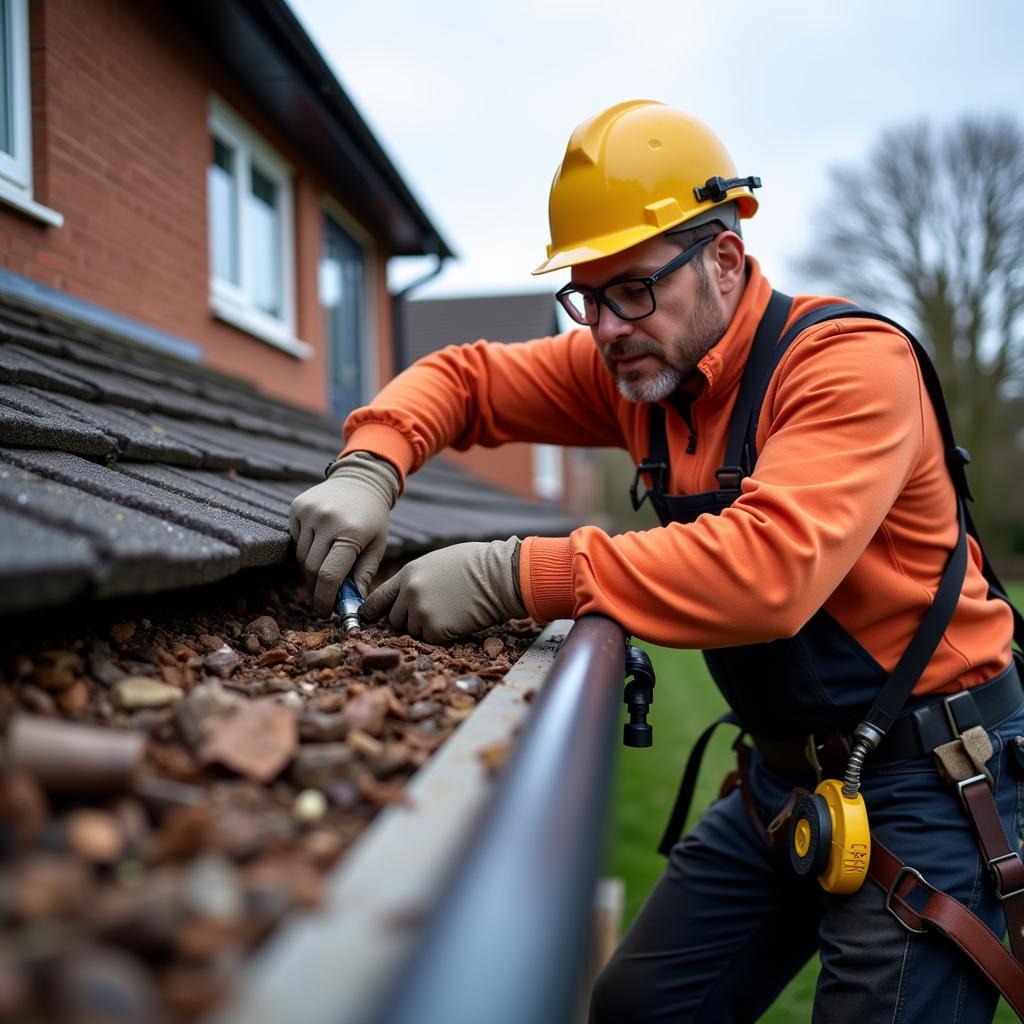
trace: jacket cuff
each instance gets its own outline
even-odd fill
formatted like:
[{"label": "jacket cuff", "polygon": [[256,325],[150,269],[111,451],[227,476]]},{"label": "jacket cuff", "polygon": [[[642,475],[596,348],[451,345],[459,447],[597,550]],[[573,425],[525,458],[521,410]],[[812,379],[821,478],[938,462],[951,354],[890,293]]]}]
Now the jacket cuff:
[{"label": "jacket cuff", "polygon": [[530,616],[541,623],[574,616],[575,604],[573,581],[571,542],[569,538],[552,538],[530,537],[523,542],[520,557],[520,585],[524,604]]},{"label": "jacket cuff", "polygon": [[400,486],[404,491],[405,477],[411,470],[414,463],[414,449],[407,439],[398,431],[391,427],[383,424],[368,424],[358,427],[348,438],[346,444],[339,457],[353,452],[364,451],[387,461],[394,467],[399,476]]}]

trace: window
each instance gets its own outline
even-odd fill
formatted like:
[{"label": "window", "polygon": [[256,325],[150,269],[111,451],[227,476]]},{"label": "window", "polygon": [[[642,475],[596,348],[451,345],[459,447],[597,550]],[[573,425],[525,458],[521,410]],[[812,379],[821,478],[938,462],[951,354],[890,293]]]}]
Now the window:
[{"label": "window", "polygon": [[49,224],[59,226],[64,222],[61,215],[37,203],[33,199],[28,19],[27,0],[0,0],[0,199]]},{"label": "window", "polygon": [[533,489],[537,496],[545,500],[554,501],[560,500],[564,494],[563,449],[557,446],[542,444],[535,444],[532,449],[533,459]]},{"label": "window", "polygon": [[326,318],[331,412],[340,419],[366,401],[365,345],[366,333],[366,270],[364,250],[335,217],[328,213],[324,217],[324,244],[319,269],[319,298]]},{"label": "window", "polygon": [[295,338],[292,230],[292,189],[288,166],[249,127],[217,100],[211,105],[211,150],[207,176],[211,288],[211,306],[216,316],[296,356],[307,357],[310,348]]}]

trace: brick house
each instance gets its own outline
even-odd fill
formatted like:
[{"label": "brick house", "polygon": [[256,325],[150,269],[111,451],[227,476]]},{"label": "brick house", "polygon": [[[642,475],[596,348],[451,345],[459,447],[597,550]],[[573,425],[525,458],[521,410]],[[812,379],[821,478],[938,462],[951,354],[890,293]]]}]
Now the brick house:
[{"label": "brick house", "polygon": [[1,0],[0,94],[0,268],[8,269],[7,286],[33,281],[36,299],[73,300],[81,313],[114,314],[145,326],[152,340],[198,342],[208,365],[240,375],[276,397],[337,418],[370,397],[395,371],[392,301],[386,283],[386,263],[393,256],[452,255],[283,0],[190,0],[141,4],[114,0]]},{"label": "brick house", "polygon": [[[0,0],[0,616],[209,584],[243,571],[291,566],[287,511],[294,496],[317,481],[340,447],[340,420],[396,372],[395,307],[385,276],[389,258],[432,255],[439,265],[452,255],[283,0],[189,0],[140,4],[116,0]],[[402,559],[442,544],[521,533],[563,534],[573,523],[559,511],[488,486],[435,459],[412,479],[391,520],[388,557]]]}]

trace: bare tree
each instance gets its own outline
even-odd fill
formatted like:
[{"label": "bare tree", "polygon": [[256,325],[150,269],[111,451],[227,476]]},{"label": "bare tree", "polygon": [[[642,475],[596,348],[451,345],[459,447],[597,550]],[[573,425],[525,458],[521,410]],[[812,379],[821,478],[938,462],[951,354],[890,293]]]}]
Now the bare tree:
[{"label": "bare tree", "polygon": [[971,478],[979,526],[988,521],[999,494],[994,462],[998,424],[997,409],[1002,398],[1019,391],[1024,375],[1024,132],[1011,118],[966,117],[941,133],[922,123],[885,132],[862,168],[834,170],[831,199],[820,213],[814,246],[798,264],[801,270],[842,293],[903,322],[932,353],[942,380],[959,440],[972,454]]}]

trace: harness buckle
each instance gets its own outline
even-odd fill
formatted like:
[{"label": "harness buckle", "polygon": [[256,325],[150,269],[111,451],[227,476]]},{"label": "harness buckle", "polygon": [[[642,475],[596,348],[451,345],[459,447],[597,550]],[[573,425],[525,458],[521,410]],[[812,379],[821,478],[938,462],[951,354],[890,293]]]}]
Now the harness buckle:
[{"label": "harness buckle", "polygon": [[975,726],[984,726],[983,720],[973,696],[970,690],[965,690],[950,696],[943,698],[943,706],[953,738],[959,738],[962,733]]},{"label": "harness buckle", "polygon": [[[633,481],[629,488],[629,494],[634,511],[639,510],[645,500],[647,500],[651,493],[664,493],[665,476],[669,466],[664,462],[656,462],[644,460],[637,467]],[[651,488],[646,490],[642,496],[638,497],[641,474],[648,471],[651,475]]]},{"label": "harness buckle", "polygon": [[739,490],[744,474],[743,469],[739,466],[730,466],[726,465],[718,469],[715,474],[720,490]]},{"label": "harness buckle", "polygon": [[983,774],[978,774],[956,782],[957,791],[962,804],[966,812],[970,816],[970,809],[967,803],[964,793],[965,788],[976,783],[980,783],[988,787],[989,781],[987,777]]},{"label": "harness buckle", "polygon": [[995,865],[1011,859],[1020,861],[1018,855],[1012,851],[1003,855],[995,857],[988,861],[988,867],[994,879],[997,899],[1004,901],[1024,893],[1024,885],[1020,886],[1014,890],[1009,892],[1002,891],[1002,877]]},{"label": "harness buckle", "polygon": [[923,934],[927,933],[927,928],[915,928],[906,923],[897,912],[892,902],[897,890],[906,875],[913,875],[923,885],[928,885],[922,874],[917,870],[907,865],[902,865],[898,871],[892,883],[887,890],[885,901],[885,908],[897,921],[903,927],[912,934]]}]

